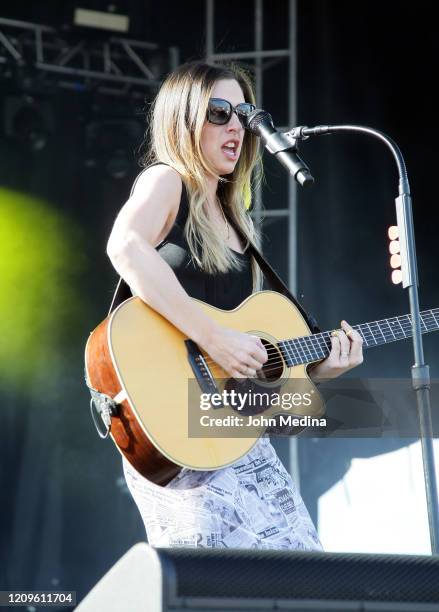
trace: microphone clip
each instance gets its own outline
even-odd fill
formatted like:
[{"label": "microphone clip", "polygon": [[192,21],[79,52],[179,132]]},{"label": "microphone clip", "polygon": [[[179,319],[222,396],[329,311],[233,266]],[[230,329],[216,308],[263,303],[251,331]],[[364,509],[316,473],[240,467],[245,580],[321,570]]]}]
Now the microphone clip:
[{"label": "microphone clip", "polygon": [[297,126],[285,133],[285,135],[295,140],[295,141],[300,140],[306,140],[310,138],[310,135],[306,135],[303,131],[310,129],[306,126]]}]

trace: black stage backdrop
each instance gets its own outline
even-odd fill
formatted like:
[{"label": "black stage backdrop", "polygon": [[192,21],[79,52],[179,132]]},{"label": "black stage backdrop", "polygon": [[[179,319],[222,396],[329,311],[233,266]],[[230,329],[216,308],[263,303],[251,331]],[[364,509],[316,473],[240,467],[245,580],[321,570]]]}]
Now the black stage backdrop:
[{"label": "black stage backdrop", "polygon": [[[105,255],[105,242],[118,209],[124,201],[137,170],[133,142],[128,143],[133,161],[124,179],[110,178],[105,155],[90,140],[90,123],[109,120],[127,125],[134,118],[141,127],[140,103],[56,90],[37,95],[52,125],[52,136],[43,152],[34,155],[6,135],[7,114],[12,112],[10,99],[22,95],[22,89],[0,80],[3,129],[0,157],[0,187],[50,202],[58,221],[40,222],[36,247],[31,215],[27,234],[20,237],[20,252],[27,256],[13,283],[24,300],[34,304],[35,314],[48,313],[31,340],[51,348],[40,352],[24,342],[23,361],[35,366],[33,375],[26,367],[2,381],[3,422],[0,450],[2,503],[0,577],[1,589],[75,589],[80,599],[104,572],[144,533],[140,517],[124,485],[119,455],[110,443],[97,440],[88,413],[88,395],[83,384],[83,349],[88,333],[106,313],[116,278]],[[436,106],[434,77],[438,43],[429,3],[371,2],[366,3],[309,1],[298,2],[298,120],[299,124],[357,123],[384,130],[398,142],[406,158],[412,187],[423,308],[438,305],[435,264],[437,260],[435,189]],[[299,192],[299,294],[324,329],[336,327],[342,317],[353,323],[409,312],[406,294],[389,282],[386,228],[395,222],[396,173],[389,153],[378,143],[364,137],[342,135],[306,141],[300,149],[318,181],[312,189]],[[182,60],[201,55],[204,45],[204,2],[132,3],[120,3],[134,18],[133,36],[180,47]],[[393,449],[408,441],[353,440],[302,440],[299,447],[303,496],[316,520],[317,497],[345,473],[352,457],[373,455]],[[217,17],[217,44],[221,50],[248,49],[251,44],[252,3],[221,2]],[[376,349],[360,370],[363,376],[406,376],[412,361],[410,342]],[[63,23],[69,3],[47,2],[44,7],[17,2],[1,9],[0,16],[56,25]],[[266,3],[266,49],[286,45],[286,2]],[[44,242],[57,239],[63,246],[52,275],[35,276],[32,265]],[[286,275],[284,233],[265,222],[266,252],[282,274]],[[267,107],[280,125],[286,121],[285,107],[276,101],[282,79],[273,71],[263,87]],[[266,206],[271,207],[283,173],[268,164]],[[433,335],[425,340],[426,360],[430,363],[432,376],[438,376],[438,340]],[[93,8],[105,8],[104,3],[95,2]],[[14,262],[3,262],[6,270]]]},{"label": "black stage backdrop", "polygon": [[[437,242],[435,238],[438,216],[433,187],[437,161],[436,99],[432,66],[438,53],[438,40],[430,24],[428,4],[360,2],[299,2],[298,36],[299,60],[298,95],[300,125],[336,124],[366,125],[385,132],[397,142],[406,160],[413,201],[419,272],[421,309],[436,307],[439,301],[437,285]],[[408,293],[391,283],[386,228],[396,222],[394,198],[398,195],[398,180],[395,163],[388,149],[376,139],[360,135],[337,134],[308,140],[301,145],[301,152],[316,177],[316,184],[311,189],[299,191],[298,227],[299,253],[299,286],[304,302],[314,313],[323,329],[338,327],[342,317],[353,324],[409,313]],[[365,457],[393,450],[409,441],[394,439],[316,439],[304,441],[300,444],[301,488],[315,518],[317,498],[345,473],[352,457]],[[409,378],[413,361],[412,344],[409,340],[366,351],[364,364],[352,376]],[[435,334],[424,338],[425,360],[430,364],[432,378],[439,375],[439,343]]]}]

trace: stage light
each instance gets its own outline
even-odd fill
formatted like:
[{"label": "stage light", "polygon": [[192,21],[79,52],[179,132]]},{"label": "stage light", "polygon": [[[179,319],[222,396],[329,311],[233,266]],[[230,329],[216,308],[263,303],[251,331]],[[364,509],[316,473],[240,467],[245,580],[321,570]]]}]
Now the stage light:
[{"label": "stage light", "polygon": [[18,111],[13,120],[13,126],[16,137],[30,149],[35,152],[40,151],[46,146],[48,137],[41,114],[37,110],[30,107],[23,107]]},{"label": "stage light", "polygon": [[0,187],[0,276],[2,280],[2,291],[0,295],[0,383],[5,389],[11,384],[24,392],[30,387],[47,382],[47,377],[59,369],[69,344],[84,310],[84,301],[74,284],[76,275],[82,271],[86,263],[83,255],[82,236],[71,220],[67,219],[58,208],[36,198]]},{"label": "stage light", "polygon": [[121,119],[96,119],[88,124],[86,128],[86,145],[87,151],[84,162],[85,167],[90,168],[102,168],[108,176],[117,180],[125,178],[135,168],[135,157],[134,152],[138,147],[143,135],[143,126],[137,120]]},{"label": "stage light", "polygon": [[391,255],[390,261],[390,265],[392,269],[391,278],[393,284],[398,284],[402,282],[401,259],[400,250],[399,235],[399,231],[398,226],[390,226],[387,233],[390,240],[389,247],[389,252]]},{"label": "stage light", "polygon": [[6,135],[15,139],[31,152],[36,153],[40,152],[47,146],[53,127],[53,119],[51,109],[46,101],[38,101],[29,95],[22,98],[16,97],[5,98],[5,129]]},{"label": "stage light", "polygon": [[399,240],[392,240],[389,245],[389,251],[391,255],[398,254],[400,251],[400,247]]},{"label": "stage light", "polygon": [[395,269],[400,268],[401,264],[401,256],[398,254],[393,254],[390,260],[390,264],[393,269]]},{"label": "stage light", "polygon": [[391,279],[394,284],[398,284],[402,282],[402,272],[400,269],[396,269],[392,271]]},{"label": "stage light", "polygon": [[390,226],[388,229],[388,236],[391,241],[394,241],[398,239],[399,237],[399,231],[398,226]]},{"label": "stage light", "polygon": [[109,159],[106,165],[106,171],[112,178],[119,179],[125,178],[129,173],[132,164],[129,159],[126,150],[120,149],[115,151],[113,155]]},{"label": "stage light", "polygon": [[130,21],[128,15],[118,14],[111,11],[107,12],[92,10],[81,8],[75,8],[74,13],[74,24],[77,26],[127,33],[129,30]]}]

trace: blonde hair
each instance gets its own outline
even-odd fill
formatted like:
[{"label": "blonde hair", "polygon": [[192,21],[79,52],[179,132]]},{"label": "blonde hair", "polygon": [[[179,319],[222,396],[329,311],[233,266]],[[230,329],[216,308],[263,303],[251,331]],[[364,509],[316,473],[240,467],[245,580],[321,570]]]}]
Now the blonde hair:
[{"label": "blonde hair", "polygon": [[[244,71],[236,66],[224,67],[198,62],[192,62],[181,66],[167,76],[152,105],[149,120],[149,151],[141,161],[144,166],[157,162],[168,164],[180,174],[188,192],[189,213],[184,232],[192,257],[203,270],[209,273],[225,272],[231,269],[241,269],[242,263],[215,230],[207,215],[205,204],[207,200],[207,176],[214,176],[218,181],[218,195],[221,204],[247,239],[259,246],[260,239],[248,210],[250,206],[252,173],[259,159],[257,138],[249,132],[245,133],[240,156],[232,174],[226,178],[219,176],[203,154],[201,147],[201,133],[206,120],[208,102],[215,84],[220,79],[235,79],[242,89],[245,101],[254,104],[254,95],[250,79]],[[261,271],[252,256],[253,290],[259,290],[262,284]]]}]

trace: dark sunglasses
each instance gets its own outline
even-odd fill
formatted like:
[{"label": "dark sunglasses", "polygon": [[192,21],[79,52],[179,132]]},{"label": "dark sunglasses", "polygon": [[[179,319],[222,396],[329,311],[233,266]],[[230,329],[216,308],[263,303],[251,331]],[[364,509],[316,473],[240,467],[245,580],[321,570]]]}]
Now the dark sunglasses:
[{"label": "dark sunglasses", "polygon": [[224,125],[228,123],[232,116],[233,112],[235,112],[242,126],[245,127],[245,121],[247,116],[254,111],[256,107],[252,104],[244,102],[237,105],[234,108],[231,103],[225,99],[215,98],[211,98],[209,101],[207,111],[207,121],[217,125]]}]

